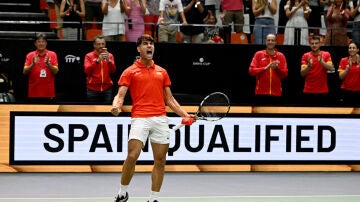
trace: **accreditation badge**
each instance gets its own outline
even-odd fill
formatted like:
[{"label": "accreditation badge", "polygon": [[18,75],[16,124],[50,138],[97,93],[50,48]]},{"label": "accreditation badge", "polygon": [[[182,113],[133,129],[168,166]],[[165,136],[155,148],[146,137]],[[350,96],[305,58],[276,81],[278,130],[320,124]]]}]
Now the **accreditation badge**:
[{"label": "accreditation badge", "polygon": [[40,76],[41,78],[45,78],[47,76],[46,71],[45,69],[41,69],[40,72]]}]

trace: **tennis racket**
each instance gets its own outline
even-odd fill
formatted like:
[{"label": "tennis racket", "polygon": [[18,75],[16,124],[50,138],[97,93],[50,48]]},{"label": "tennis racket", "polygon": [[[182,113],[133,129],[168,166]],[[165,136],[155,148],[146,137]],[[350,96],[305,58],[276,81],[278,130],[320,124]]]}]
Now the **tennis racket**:
[{"label": "tennis racket", "polygon": [[[202,101],[199,106],[194,118],[196,119],[194,120],[201,120],[210,121],[212,122],[217,121],[225,117],[228,113],[230,109],[230,103],[229,99],[226,94],[225,94],[221,92],[215,92],[206,96]],[[186,124],[179,124],[171,128],[174,130],[174,131],[184,126]]]}]

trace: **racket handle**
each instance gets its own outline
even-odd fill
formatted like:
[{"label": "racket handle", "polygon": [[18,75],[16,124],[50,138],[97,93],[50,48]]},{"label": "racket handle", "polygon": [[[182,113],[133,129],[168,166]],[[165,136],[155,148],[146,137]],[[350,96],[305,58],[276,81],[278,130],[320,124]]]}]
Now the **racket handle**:
[{"label": "racket handle", "polygon": [[184,124],[179,124],[177,125],[173,127],[172,126],[172,130],[176,131],[177,130],[182,127],[186,125]]}]

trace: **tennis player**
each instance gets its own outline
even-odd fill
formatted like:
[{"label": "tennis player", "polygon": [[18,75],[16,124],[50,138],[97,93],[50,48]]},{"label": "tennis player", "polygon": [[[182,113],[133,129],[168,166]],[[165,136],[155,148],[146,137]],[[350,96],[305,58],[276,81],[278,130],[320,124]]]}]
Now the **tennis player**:
[{"label": "tennis player", "polygon": [[144,34],[137,39],[137,50],[141,56],[135,62],[122,73],[118,82],[119,87],[117,95],[114,97],[111,112],[116,117],[121,111],[126,93],[129,89],[132,102],[131,119],[131,127],[129,135],[127,159],[124,162],[122,170],[121,183],[119,191],[115,198],[115,202],[124,202],[128,200],[129,196],[127,190],[134,173],[136,162],[148,138],[150,139],[152,149],[154,158],[154,164],[152,172],[152,183],[150,197],[148,202],[158,202],[158,196],[163,182],[166,160],[166,156],[169,146],[169,140],[170,136],[169,129],[169,120],[166,114],[165,104],[178,115],[183,117],[182,124],[191,125],[194,120],[194,115],[189,115],[179,104],[173,96],[170,88],[171,82],[167,71],[154,63],[153,59],[154,49],[154,40],[150,35]]}]

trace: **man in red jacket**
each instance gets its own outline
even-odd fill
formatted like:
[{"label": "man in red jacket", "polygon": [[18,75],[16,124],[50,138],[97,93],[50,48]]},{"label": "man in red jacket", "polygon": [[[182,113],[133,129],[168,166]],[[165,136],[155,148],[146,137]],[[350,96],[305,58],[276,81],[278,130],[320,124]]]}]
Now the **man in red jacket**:
[{"label": "man in red jacket", "polygon": [[256,83],[255,92],[256,102],[261,102],[261,104],[267,104],[271,103],[278,102],[282,94],[282,79],[286,78],[288,74],[287,63],[284,54],[280,52],[275,49],[276,41],[276,34],[268,34],[266,38],[266,50],[257,51],[254,55],[249,68],[249,74],[256,77]]},{"label": "man in red jacket", "polygon": [[87,76],[86,80],[87,92],[87,100],[90,102],[100,102],[111,103],[113,98],[112,91],[113,82],[111,78],[111,74],[115,73],[116,67],[114,61],[114,56],[107,51],[105,38],[102,36],[96,36],[93,41],[93,45],[94,49],[92,52],[86,54],[84,62],[84,71]]}]

